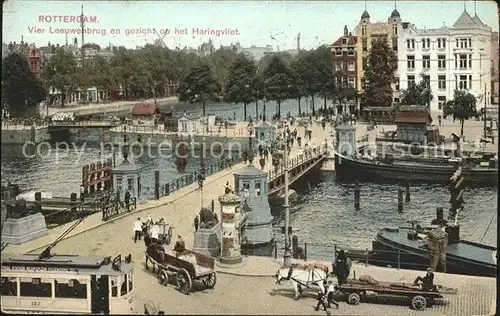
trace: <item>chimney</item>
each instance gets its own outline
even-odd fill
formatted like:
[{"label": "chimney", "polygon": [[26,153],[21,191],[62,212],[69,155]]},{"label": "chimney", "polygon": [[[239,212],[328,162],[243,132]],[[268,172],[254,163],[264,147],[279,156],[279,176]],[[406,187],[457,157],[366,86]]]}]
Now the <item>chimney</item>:
[{"label": "chimney", "polygon": [[23,35],[21,37],[21,44],[24,44]]},{"label": "chimney", "polygon": [[348,36],[348,29],[346,24],[344,27],[344,36]]}]

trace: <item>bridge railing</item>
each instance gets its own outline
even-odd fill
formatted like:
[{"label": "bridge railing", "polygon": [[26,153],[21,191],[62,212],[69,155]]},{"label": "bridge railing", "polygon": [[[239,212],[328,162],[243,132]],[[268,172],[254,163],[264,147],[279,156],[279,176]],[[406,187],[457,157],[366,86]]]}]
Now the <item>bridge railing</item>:
[{"label": "bridge railing", "polygon": [[[298,156],[291,159],[287,160],[286,166],[288,167],[288,170],[292,169],[301,164],[307,161],[318,157],[322,155],[327,153],[328,151],[327,145],[319,145],[321,146],[314,147],[304,151],[305,152]],[[272,181],[284,174],[286,169],[284,164],[280,164],[278,167],[268,172],[268,181]]]},{"label": "bridge railing", "polygon": [[83,126],[81,127],[98,125],[115,126],[121,124],[121,120],[89,120],[91,121],[85,120],[87,121],[50,121],[49,126]]}]

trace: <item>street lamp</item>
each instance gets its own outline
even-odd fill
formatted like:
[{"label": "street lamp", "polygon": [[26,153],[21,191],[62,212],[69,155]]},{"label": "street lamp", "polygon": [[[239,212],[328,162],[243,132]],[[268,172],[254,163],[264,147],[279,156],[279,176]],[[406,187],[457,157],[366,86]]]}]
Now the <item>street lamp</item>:
[{"label": "street lamp", "polygon": [[284,178],[285,194],[284,202],[285,216],[285,250],[283,258],[283,267],[290,267],[292,262],[291,261],[292,257],[290,247],[290,240],[289,233],[290,221],[289,198],[288,185],[289,185],[288,162],[288,151],[286,139],[284,143],[285,148],[283,158],[284,170],[284,174],[285,180]]},{"label": "street lamp", "polygon": [[[245,110],[244,116],[244,120],[245,122],[247,118],[246,107],[245,107],[244,111]],[[246,92],[248,92],[248,90],[250,87],[247,83],[245,86]]]},{"label": "street lamp", "polygon": [[253,160],[254,156],[253,158],[252,138],[254,130],[254,126],[251,120],[247,126],[248,135],[249,139],[249,148],[248,155],[249,165],[252,165]]}]

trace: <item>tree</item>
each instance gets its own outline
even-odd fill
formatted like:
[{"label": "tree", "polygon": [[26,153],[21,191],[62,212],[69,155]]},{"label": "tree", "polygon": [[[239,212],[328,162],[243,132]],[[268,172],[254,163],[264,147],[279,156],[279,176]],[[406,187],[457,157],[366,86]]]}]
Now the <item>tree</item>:
[{"label": "tree", "polygon": [[368,57],[368,63],[364,73],[365,83],[365,90],[366,104],[369,106],[378,107],[391,106],[393,99],[393,90],[392,85],[394,82],[394,72],[397,66],[397,59],[394,53],[388,44],[386,40],[374,40]]},{"label": "tree", "polygon": [[333,84],[330,82],[321,82],[321,74],[319,73],[319,69],[317,60],[318,54],[315,53],[315,51],[310,51],[299,54],[299,58],[298,62],[300,66],[298,71],[300,80],[304,83],[304,95],[307,95],[311,97],[311,101],[313,116],[315,113],[315,104],[314,97],[322,91],[324,84]]},{"label": "tree", "polygon": [[37,104],[44,100],[46,92],[42,84],[31,71],[29,68],[26,58],[17,53],[13,53],[3,59],[2,64],[2,108],[8,108],[11,117],[18,117],[27,114],[28,110],[36,109]]},{"label": "tree", "polygon": [[305,83],[302,76],[303,66],[305,64],[304,55],[300,55],[293,60],[290,66],[291,69],[293,90],[292,97],[298,100],[298,105],[299,117],[302,113],[301,106],[301,99],[305,96],[306,90]]},{"label": "tree", "polygon": [[66,94],[75,92],[78,90],[79,82],[79,71],[76,60],[71,52],[67,52],[64,48],[58,48],[43,71],[46,86],[55,88],[58,91],[62,98],[61,102],[61,107],[64,107],[66,96]]},{"label": "tree", "polygon": [[[92,67],[94,68],[93,73],[94,71],[93,85],[100,91],[108,91],[115,90],[117,87],[116,81],[113,75],[113,71],[109,63],[105,59],[101,57],[97,57]],[[99,101],[99,93],[98,95],[98,103]]]},{"label": "tree", "polygon": [[210,56],[211,62],[213,65],[214,72],[218,82],[221,88],[221,93],[226,96],[226,90],[229,83],[230,77],[230,73],[232,69],[232,66],[237,58],[239,58],[238,54],[233,51],[232,49],[224,48],[221,45],[221,48],[217,50]]},{"label": "tree", "polygon": [[278,105],[278,117],[281,118],[281,102],[290,98],[292,94],[292,77],[291,72],[289,68],[285,63],[281,57],[277,56],[273,56],[270,61],[268,65],[264,71],[264,77],[266,89],[265,93],[266,95],[266,99],[276,101]]},{"label": "tree", "polygon": [[226,102],[239,103],[243,103],[244,107],[244,119],[247,120],[247,104],[256,100],[254,91],[253,90],[255,85],[256,67],[254,61],[241,54],[236,59],[231,66],[227,82],[227,85],[224,98]]},{"label": "tree", "polygon": [[449,101],[444,104],[443,111],[443,117],[445,118],[449,116],[452,116],[454,120],[460,120],[461,126],[461,136],[463,136],[464,121],[473,117],[477,115],[477,111],[476,106],[477,101],[475,97],[470,93],[463,90],[455,90],[454,95],[454,99]]},{"label": "tree", "polygon": [[432,94],[428,80],[425,80],[422,74],[422,80],[417,84],[411,84],[408,88],[401,91],[401,105],[419,105],[423,106],[425,105],[429,105],[433,98],[433,94]]},{"label": "tree", "polygon": [[206,116],[206,101],[219,101],[220,86],[219,84],[213,75],[208,64],[203,65],[194,67],[188,75],[182,82],[179,87],[179,101],[193,103],[202,103],[203,107],[203,116]]}]

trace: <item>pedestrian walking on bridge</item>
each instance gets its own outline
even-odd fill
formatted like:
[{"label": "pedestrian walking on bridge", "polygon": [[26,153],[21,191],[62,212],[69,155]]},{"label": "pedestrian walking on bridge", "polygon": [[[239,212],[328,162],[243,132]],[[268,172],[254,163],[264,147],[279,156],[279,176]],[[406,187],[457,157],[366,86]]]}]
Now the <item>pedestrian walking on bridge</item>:
[{"label": "pedestrian walking on bridge", "polygon": [[134,244],[135,242],[136,244],[137,240],[141,240],[142,224],[142,223],[140,218],[137,218],[136,222],[135,220],[133,225],[134,233]]},{"label": "pedestrian walking on bridge", "polygon": [[199,217],[198,215],[194,218],[194,222],[195,232],[198,230],[199,224]]},{"label": "pedestrian walking on bridge", "polygon": [[317,296],[318,303],[317,304],[315,308],[315,311],[318,311],[321,304],[322,307],[323,306],[324,311],[326,311],[325,296],[325,294],[320,290],[319,289]]}]

